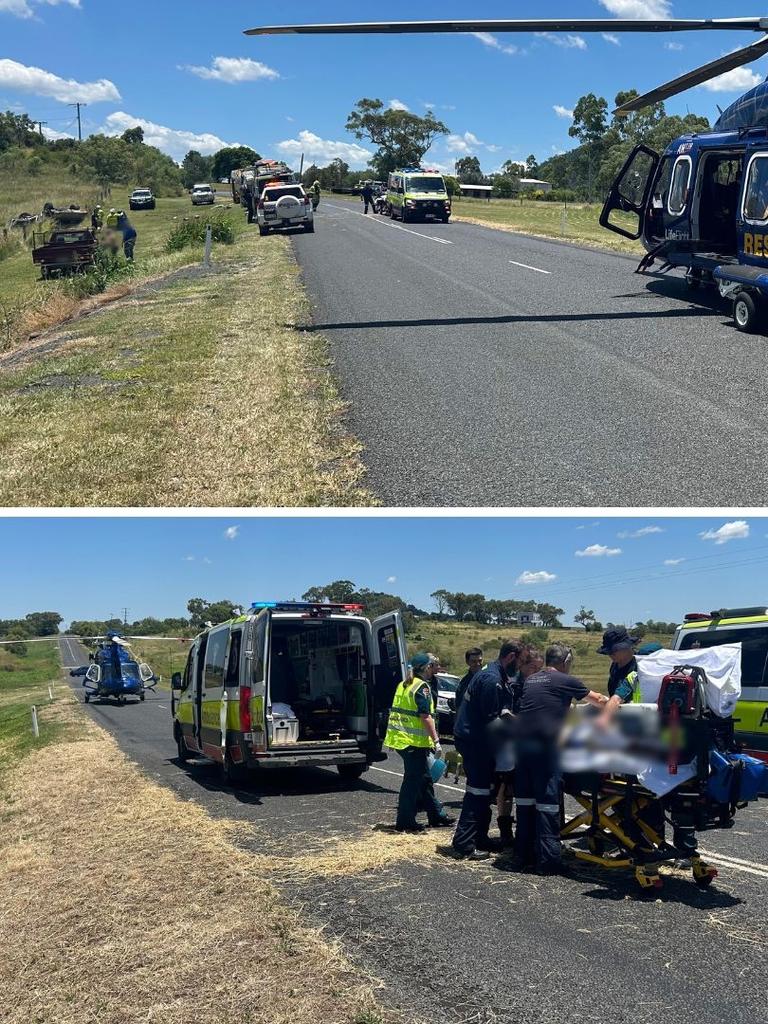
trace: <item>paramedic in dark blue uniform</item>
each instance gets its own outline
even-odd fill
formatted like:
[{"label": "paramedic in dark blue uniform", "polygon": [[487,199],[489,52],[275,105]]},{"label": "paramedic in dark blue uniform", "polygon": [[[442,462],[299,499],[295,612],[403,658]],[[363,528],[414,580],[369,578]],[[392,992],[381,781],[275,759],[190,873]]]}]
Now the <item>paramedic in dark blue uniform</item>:
[{"label": "paramedic in dark blue uniform", "polygon": [[466,782],[466,788],[459,820],[452,842],[455,855],[477,860],[488,859],[490,843],[488,834],[491,818],[491,797],[495,771],[494,752],[489,728],[509,706],[507,679],[516,673],[518,660],[522,649],[520,643],[509,641],[502,645],[498,659],[476,674],[469,683],[459,709],[454,730],[455,747],[462,756]]},{"label": "paramedic in dark blue uniform", "polygon": [[607,701],[606,697],[591,690],[580,680],[569,674],[572,658],[572,651],[564,645],[556,644],[546,648],[545,667],[525,680],[519,703],[517,761],[515,779],[515,798],[517,822],[515,841],[515,867],[535,866],[540,874],[565,874],[561,861],[560,830],[560,781],[558,737],[572,702],[585,699],[601,708]]},{"label": "paramedic in dark blue uniform", "polygon": [[468,670],[458,684],[455,701],[456,714],[457,714],[467,688],[469,684],[474,677],[482,668],[483,656],[482,648],[476,647],[470,649],[465,652],[465,660]]}]

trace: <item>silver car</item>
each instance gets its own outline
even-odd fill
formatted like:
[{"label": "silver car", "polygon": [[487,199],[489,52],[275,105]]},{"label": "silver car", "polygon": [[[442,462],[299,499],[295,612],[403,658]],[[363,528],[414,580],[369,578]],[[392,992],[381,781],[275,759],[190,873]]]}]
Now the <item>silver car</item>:
[{"label": "silver car", "polygon": [[314,232],[314,217],[311,201],[301,184],[281,184],[264,186],[257,207],[257,221],[261,235],[266,235],[272,230],[294,226],[302,226],[306,232]]}]

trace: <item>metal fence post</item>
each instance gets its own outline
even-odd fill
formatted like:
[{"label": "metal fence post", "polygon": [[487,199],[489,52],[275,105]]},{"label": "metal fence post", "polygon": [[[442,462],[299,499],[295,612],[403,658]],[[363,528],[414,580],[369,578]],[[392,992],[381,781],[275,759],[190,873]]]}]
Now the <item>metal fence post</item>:
[{"label": "metal fence post", "polygon": [[211,225],[208,225],[206,229],[205,244],[203,262],[203,267],[210,267],[211,263],[212,237],[212,230]]}]

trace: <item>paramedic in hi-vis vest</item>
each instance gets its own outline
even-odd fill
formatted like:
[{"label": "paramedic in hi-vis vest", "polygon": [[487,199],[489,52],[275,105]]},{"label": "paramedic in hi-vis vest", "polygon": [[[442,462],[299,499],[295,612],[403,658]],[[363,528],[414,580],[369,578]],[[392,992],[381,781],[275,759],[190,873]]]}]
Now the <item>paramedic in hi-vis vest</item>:
[{"label": "paramedic in hi-vis vest", "polygon": [[384,744],[399,753],[403,760],[404,774],[398,801],[396,830],[403,832],[422,832],[427,827],[417,822],[416,815],[425,809],[430,827],[441,827],[453,824],[453,819],[447,816],[435,796],[428,755],[433,751],[439,758],[442,752],[435,721],[435,707],[431,684],[434,668],[428,653],[418,653],[411,660],[410,664],[413,674],[400,683],[393,698]]}]

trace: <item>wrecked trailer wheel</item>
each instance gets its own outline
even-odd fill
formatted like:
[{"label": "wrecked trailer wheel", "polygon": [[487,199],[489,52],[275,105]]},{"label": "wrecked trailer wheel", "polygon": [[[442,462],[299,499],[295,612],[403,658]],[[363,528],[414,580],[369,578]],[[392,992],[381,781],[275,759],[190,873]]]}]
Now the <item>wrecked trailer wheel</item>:
[{"label": "wrecked trailer wheel", "polygon": [[748,291],[741,291],[736,296],[734,300],[733,311],[733,318],[737,329],[742,332],[747,333],[752,333],[756,331],[760,320],[760,315],[757,304],[754,297]]}]

